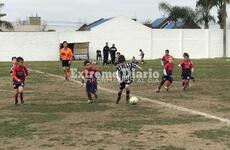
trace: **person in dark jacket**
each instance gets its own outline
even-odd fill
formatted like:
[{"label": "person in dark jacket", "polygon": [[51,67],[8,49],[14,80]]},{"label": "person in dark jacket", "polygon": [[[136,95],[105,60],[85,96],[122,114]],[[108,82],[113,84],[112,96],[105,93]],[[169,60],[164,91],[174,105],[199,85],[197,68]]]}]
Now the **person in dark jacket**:
[{"label": "person in dark jacket", "polygon": [[106,43],[106,45],[103,49],[103,65],[107,65],[108,63],[108,58],[110,49],[108,45],[108,43]]},{"label": "person in dark jacket", "polygon": [[114,43],[110,49],[111,63],[114,64],[115,64],[115,60],[117,49],[115,46],[115,45]]}]

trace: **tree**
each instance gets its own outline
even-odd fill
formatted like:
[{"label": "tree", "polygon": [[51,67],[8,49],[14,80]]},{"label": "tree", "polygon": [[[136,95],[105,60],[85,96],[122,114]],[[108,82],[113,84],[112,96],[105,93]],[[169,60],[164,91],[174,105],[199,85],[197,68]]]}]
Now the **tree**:
[{"label": "tree", "polygon": [[227,16],[226,8],[225,1],[228,5],[230,2],[230,0],[215,0],[214,2],[214,6],[216,6],[218,11],[218,24],[219,24],[221,29],[225,28],[224,27],[224,22],[225,16]]},{"label": "tree", "polygon": [[[1,20],[1,17],[5,16],[7,14],[1,14],[0,12],[0,31],[2,31],[2,27],[3,28],[11,30],[13,29],[13,25],[9,22]],[[2,6],[4,5],[0,5],[0,9]]]},{"label": "tree", "polygon": [[11,23],[6,21],[0,20],[0,28],[3,28],[11,30],[14,29],[12,24]]},{"label": "tree", "polygon": [[213,0],[198,0],[196,4],[196,7],[198,8],[196,8],[198,16],[198,23],[203,24],[204,24],[205,29],[208,29],[209,27],[209,22],[215,22],[215,20],[214,16],[211,15],[211,10],[214,6],[214,4],[215,4]]},{"label": "tree", "polygon": [[159,9],[164,11],[164,12],[168,14],[170,19],[175,22],[176,27],[179,20],[183,22],[184,24],[184,28],[200,28],[197,24],[197,15],[195,11],[192,8],[188,7],[172,6],[169,4],[165,2],[163,2],[159,4]]}]

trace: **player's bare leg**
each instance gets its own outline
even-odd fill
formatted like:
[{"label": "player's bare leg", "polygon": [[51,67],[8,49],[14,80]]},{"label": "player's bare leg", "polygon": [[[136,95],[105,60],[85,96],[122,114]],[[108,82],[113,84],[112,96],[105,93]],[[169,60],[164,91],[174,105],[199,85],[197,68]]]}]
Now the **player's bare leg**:
[{"label": "player's bare leg", "polygon": [[15,105],[19,104],[18,103],[18,89],[16,89],[15,92]]},{"label": "player's bare leg", "polygon": [[67,80],[69,80],[71,76],[71,72],[70,68],[67,68],[67,72],[66,75],[67,73],[66,77],[67,75]]},{"label": "player's bare leg", "polygon": [[92,104],[92,97],[90,92],[87,92],[88,100],[89,105],[91,102]]},{"label": "player's bare leg", "polygon": [[67,81],[67,70],[68,69],[64,68],[64,76]]},{"label": "player's bare leg", "polygon": [[119,104],[119,102],[121,99],[121,97],[123,90],[120,90],[118,93],[118,98],[117,96],[116,104]]},{"label": "player's bare leg", "polygon": [[94,96],[96,100],[98,97],[97,93],[95,92],[96,93],[92,93]]},{"label": "player's bare leg", "polygon": [[18,92],[20,96],[21,104],[24,104],[23,91],[23,87],[19,87]]},{"label": "player's bare leg", "polygon": [[158,94],[160,91],[160,90],[165,83],[165,80],[162,80],[159,85],[156,91]]},{"label": "player's bare leg", "polygon": [[166,91],[169,91],[169,86],[170,88],[171,82],[170,81],[166,81],[165,86]]},{"label": "player's bare leg", "polygon": [[188,88],[189,84],[189,80],[184,80],[184,84],[183,89],[184,91]]},{"label": "player's bare leg", "polygon": [[129,103],[130,95],[129,85],[127,83],[125,88],[126,92],[126,104],[128,104]]}]

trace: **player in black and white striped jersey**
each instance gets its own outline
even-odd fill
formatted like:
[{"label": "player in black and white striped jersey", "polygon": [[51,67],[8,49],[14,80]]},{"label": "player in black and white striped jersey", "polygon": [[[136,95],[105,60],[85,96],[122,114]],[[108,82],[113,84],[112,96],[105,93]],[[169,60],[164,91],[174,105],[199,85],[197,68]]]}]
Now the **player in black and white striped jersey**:
[{"label": "player in black and white striped jersey", "polygon": [[118,98],[117,96],[116,104],[118,104],[121,98],[122,93],[125,88],[126,92],[126,103],[128,104],[130,96],[130,94],[129,85],[133,82],[133,78],[132,74],[135,68],[137,68],[142,71],[144,70],[139,66],[133,63],[126,63],[126,59],[125,59],[124,55],[120,55],[118,59],[119,64],[117,65],[116,70],[116,75],[117,79],[120,84],[120,89],[118,93]]}]

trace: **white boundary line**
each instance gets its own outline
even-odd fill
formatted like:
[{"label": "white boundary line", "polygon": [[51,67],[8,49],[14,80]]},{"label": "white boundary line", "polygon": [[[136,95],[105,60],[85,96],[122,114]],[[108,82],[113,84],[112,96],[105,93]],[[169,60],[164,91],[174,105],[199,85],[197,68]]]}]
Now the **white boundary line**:
[{"label": "white boundary line", "polygon": [[[144,101],[154,103],[161,106],[176,110],[189,113],[192,114],[202,116],[206,118],[217,120],[220,120],[218,121],[228,124],[226,125],[230,125],[230,119],[228,119],[220,117],[206,113],[183,107],[175,105],[168,103],[155,100],[148,98],[147,98],[140,96],[136,96],[140,99]],[[35,70],[30,70],[41,74],[46,74],[46,75],[62,79],[64,80],[64,77],[53,74],[47,73],[41,71]],[[98,85],[98,89],[99,89],[106,92],[114,94],[117,94],[117,91],[106,88],[99,86]],[[76,80],[71,79],[70,81],[74,82],[75,83],[81,84],[81,82]]]}]

